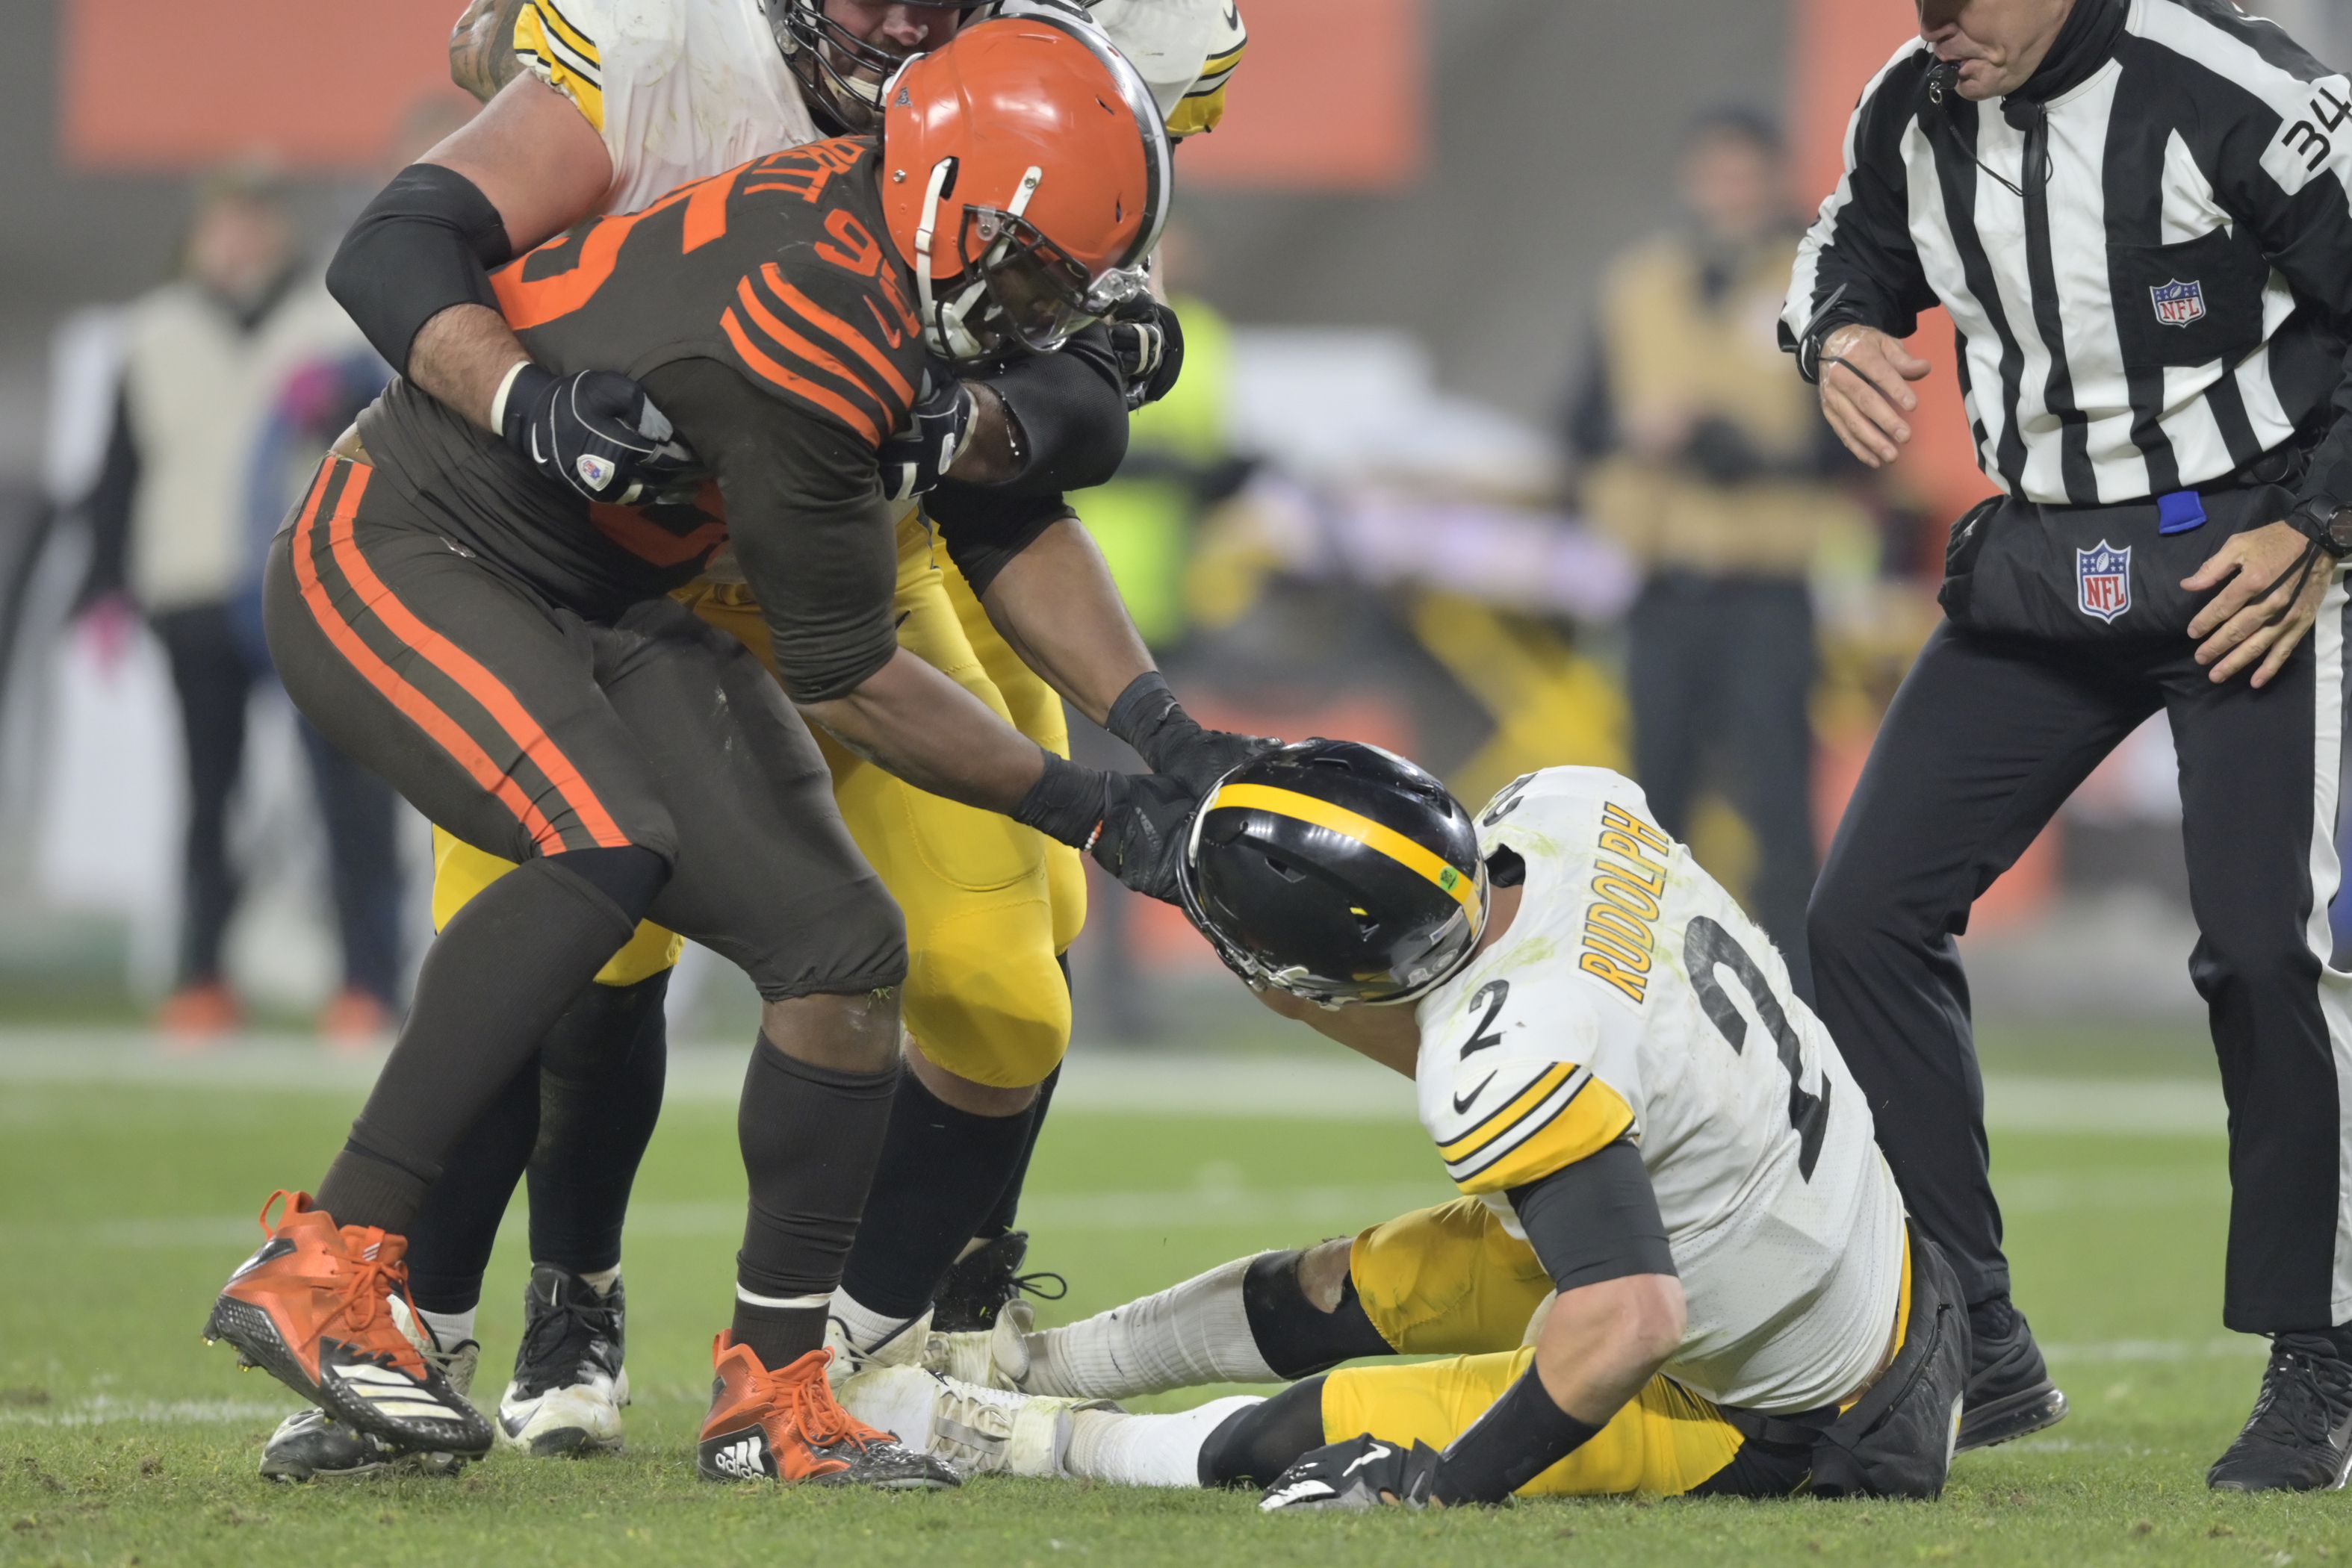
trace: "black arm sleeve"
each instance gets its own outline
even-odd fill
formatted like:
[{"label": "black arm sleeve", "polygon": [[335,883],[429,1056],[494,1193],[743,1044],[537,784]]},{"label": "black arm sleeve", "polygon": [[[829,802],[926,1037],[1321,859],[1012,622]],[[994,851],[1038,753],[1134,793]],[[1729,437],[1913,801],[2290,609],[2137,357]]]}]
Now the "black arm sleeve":
[{"label": "black arm sleeve", "polygon": [[1560,1291],[1641,1274],[1678,1275],[1654,1191],[1634,1144],[1622,1138],[1537,1181],[1508,1190],[1507,1195],[1531,1248]]},{"label": "black arm sleeve", "polygon": [[926,509],[940,528],[950,554],[978,596],[1003,568],[1055,522],[1075,516],[1065,492],[1106,483],[1118,473],[1126,455],[1129,431],[1122,381],[1106,329],[1097,324],[1074,336],[1058,352],[1022,358],[985,380],[1003,401],[1027,457],[1023,472],[1012,480],[990,486],[944,480],[926,497]]},{"label": "black arm sleeve", "polygon": [[1022,474],[992,489],[1034,497],[1104,484],[1116,474],[1126,455],[1129,432],[1124,384],[1106,327],[1097,324],[1076,335],[1056,352],[1023,357],[985,380],[1003,400],[1019,430],[1026,459]]},{"label": "black arm sleeve", "polygon": [[893,513],[883,497],[874,449],[839,423],[803,406],[768,396],[734,371],[714,361],[688,359],[649,371],[642,382],[701,460],[716,471],[737,559],[763,611],[782,684],[796,702],[821,702],[846,695],[887,662],[897,647],[893,608],[897,567]]},{"label": "black arm sleeve", "polygon": [[378,352],[395,369],[405,371],[415,335],[433,316],[453,306],[469,303],[499,308],[487,270],[508,260],[513,252],[501,216],[481,190],[461,174],[437,164],[414,164],[402,171],[367,206],[344,237],[327,268],[326,286]]},{"label": "black arm sleeve", "polygon": [[128,584],[128,556],[132,503],[139,479],[140,459],[130,413],[127,377],[124,384],[118,388],[112,423],[99,476],[82,505],[92,537],[92,552],[83,586],[74,603],[78,612],[102,598],[126,591]]},{"label": "black arm sleeve", "polygon": [[926,508],[938,525],[949,553],[977,597],[984,594],[999,571],[1049,527],[1076,514],[1059,490],[1039,497],[1013,494],[1003,489],[949,482],[938,486],[925,499]]}]

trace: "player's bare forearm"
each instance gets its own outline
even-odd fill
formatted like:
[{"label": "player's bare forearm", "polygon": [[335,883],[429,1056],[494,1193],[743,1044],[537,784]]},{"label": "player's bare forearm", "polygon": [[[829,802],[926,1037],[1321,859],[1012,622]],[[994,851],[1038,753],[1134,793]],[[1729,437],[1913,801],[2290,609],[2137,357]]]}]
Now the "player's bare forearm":
[{"label": "player's bare forearm", "polygon": [[992,621],[1027,665],[1095,724],[1105,723],[1112,705],[1136,678],[1156,667],[1123,602],[1097,547],[1080,521],[1066,517],[1051,525],[1001,569],[982,598]]},{"label": "player's bare forearm", "polygon": [[526,0],[472,0],[451,32],[448,49],[452,82],[485,104],[520,70],[511,45],[516,17]]},{"label": "player's bare forearm", "polygon": [[405,371],[408,380],[447,407],[495,432],[490,414],[498,389],[509,369],[530,356],[501,316],[484,306],[468,303],[450,307],[431,317],[415,337]]},{"label": "player's bare forearm", "polygon": [[969,382],[975,405],[965,447],[947,471],[948,477],[968,484],[993,485],[1005,483],[1020,476],[1022,465],[1007,405],[995,389],[983,382]]},{"label": "player's bare forearm", "polygon": [[801,710],[857,754],[921,789],[978,808],[1009,814],[1037,781],[1044,768],[1044,753],[1002,717],[944,674],[902,648],[856,688],[842,697],[801,705]]},{"label": "player's bare forearm", "polygon": [[1635,1396],[1680,1345],[1685,1327],[1685,1302],[1680,1281],[1672,1275],[1635,1274],[1579,1287],[1562,1293],[1552,1304],[1537,1343],[1536,1368],[1547,1392],[1562,1410],[1591,1426],[1601,1426]]}]

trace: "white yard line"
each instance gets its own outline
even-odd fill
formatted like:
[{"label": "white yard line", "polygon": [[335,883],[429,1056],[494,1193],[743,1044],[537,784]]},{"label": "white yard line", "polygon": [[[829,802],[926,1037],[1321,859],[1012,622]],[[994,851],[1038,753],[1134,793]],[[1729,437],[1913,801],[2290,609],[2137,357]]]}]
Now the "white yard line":
[{"label": "white yard line", "polygon": [[[1407,1122],[1414,1113],[1407,1087],[1384,1070],[1344,1055],[1266,1059],[1193,1051],[1132,1051],[1081,1046],[1074,1051],[1055,1102],[1064,1110],[1157,1115]],[[101,1084],[260,1092],[362,1092],[373,1081],[381,1058],[339,1056],[284,1040],[247,1040],[200,1053],[165,1051],[146,1035],[124,1032],[13,1031],[0,1036],[0,1084],[34,1086]],[[2102,1079],[1997,1074],[1986,1085],[1988,1125],[1998,1132],[2222,1135],[2225,1121],[2218,1087],[2211,1080],[2182,1078]],[[667,1096],[678,1103],[732,1104],[740,1092],[744,1051],[737,1045],[705,1043],[673,1046]]]},{"label": "white yard line", "polygon": [[56,1406],[0,1406],[0,1427],[73,1427],[121,1423],[145,1425],[192,1425],[241,1423],[258,1420],[275,1421],[298,1406],[290,1398],[277,1403],[229,1400],[133,1401],[102,1395],[66,1402]]}]

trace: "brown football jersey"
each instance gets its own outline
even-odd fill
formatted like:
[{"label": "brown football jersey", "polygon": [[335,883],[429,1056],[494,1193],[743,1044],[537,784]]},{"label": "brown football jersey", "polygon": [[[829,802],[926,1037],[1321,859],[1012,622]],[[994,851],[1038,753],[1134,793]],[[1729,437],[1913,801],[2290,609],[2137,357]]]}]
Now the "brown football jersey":
[{"label": "brown football jersey", "polygon": [[[492,275],[501,310],[536,361],[559,373],[607,368],[646,382],[686,441],[706,457],[724,442],[698,443],[688,413],[664,403],[659,392],[701,360],[740,376],[747,398],[772,400],[781,424],[812,431],[830,448],[827,483],[838,488],[846,471],[903,422],[922,374],[924,352],[908,271],[885,237],[872,139],[841,139],[797,146],[678,188],[637,212],[594,219],[557,236]],[[548,481],[497,437],[401,379],[361,418],[370,457],[391,481],[446,524],[451,539],[507,570],[551,601],[597,617],[691,580],[729,534],[717,467],[651,505],[596,505]]]}]

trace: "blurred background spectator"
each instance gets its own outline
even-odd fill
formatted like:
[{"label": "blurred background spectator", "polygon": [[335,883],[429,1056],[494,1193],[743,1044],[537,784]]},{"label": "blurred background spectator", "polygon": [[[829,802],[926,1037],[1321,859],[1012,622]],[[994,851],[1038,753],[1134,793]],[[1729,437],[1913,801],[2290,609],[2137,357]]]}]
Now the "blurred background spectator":
[{"label": "blurred background spectator", "polygon": [[[249,703],[274,681],[257,620],[261,556],[305,468],[389,376],[324,289],[303,253],[283,193],[272,176],[247,167],[213,173],[199,193],[178,277],[134,301],[124,313],[119,386],[102,465],[83,512],[91,536],[89,575],[77,604],[102,666],[119,664],[131,614],[142,615],[164,648],[178,704],[186,782],[176,976],[157,1020],[167,1036],[194,1040],[236,1028],[243,1012],[223,973],[223,947],[242,881],[229,847],[230,805],[246,758]],[[400,877],[394,841],[394,795],[300,724],[328,834],[343,983],[320,1019],[331,1038],[366,1040],[390,1025],[400,968]]]},{"label": "blurred background spectator", "polygon": [[1570,434],[1588,515],[1642,565],[1644,582],[1626,619],[1625,671],[1634,773],[1668,832],[1690,839],[1700,790],[1710,783],[1725,793],[1754,842],[1748,904],[1801,977],[1805,974],[1803,917],[1816,867],[1809,706],[1818,670],[1811,579],[1825,541],[1868,526],[1846,487],[1866,472],[1843,453],[1778,345],[1776,332],[1799,235],[1779,131],[1758,110],[1723,108],[1703,115],[1686,131],[1678,183],[1683,211],[1671,230],[1619,256],[1601,279],[1584,384],[1572,407]]},{"label": "blurred background spectator", "polygon": [[[1600,763],[1636,771],[1703,860],[1791,944],[1805,882],[1891,692],[1931,622],[1944,526],[1984,489],[1968,450],[1944,324],[1931,320],[1912,345],[1944,366],[1924,389],[1919,441],[1886,486],[1852,486],[1814,464],[1811,402],[1768,341],[1795,219],[1833,185],[1853,94],[1916,20],[1895,0],[1650,0],[1638,6],[1473,0],[1243,0],[1253,41],[1218,131],[1185,143],[1165,282],[1185,315],[1188,368],[1173,397],[1139,418],[1126,470],[1078,504],[1186,701],[1205,721],[1282,735],[1352,734],[1419,757],[1472,800],[1544,764]],[[28,0],[0,62],[0,203],[19,217],[0,232],[0,988],[8,1017],[135,1019],[180,980],[227,979],[249,1019],[308,1024],[341,991],[389,1001],[425,928],[422,825],[394,810],[390,876],[343,874],[370,859],[337,812],[364,797],[329,780],[237,638],[254,555],[325,442],[383,372],[333,319],[238,384],[242,425],[197,497],[134,497],[114,576],[161,622],[206,605],[209,711],[238,710],[247,733],[202,768],[215,797],[234,776],[221,873],[185,879],[227,922],[174,916],[198,778],[164,642],[113,610],[65,634],[89,564],[84,505],[98,488],[133,316],[109,309],[176,268],[204,172],[265,153],[282,174],[227,227],[315,256],[384,176],[464,110],[444,50],[458,1],[374,8],[364,51],[322,56],[314,0]],[[2135,737],[1975,913],[1969,961],[1988,1009],[2191,1011],[2171,751],[2161,726]],[[1078,955],[1082,1036],[1255,1026],[1202,945],[1171,912],[1104,894]],[[715,964],[678,988],[680,1031],[739,1037],[749,997]],[[2352,8],[2336,0],[2254,0],[2325,55],[2352,47]],[[236,353],[290,330],[315,300],[305,267],[249,334],[211,306]],[[1594,391],[1564,448],[1558,417],[1562,384]],[[185,577],[142,579],[149,547],[184,550]],[[142,476],[163,461],[133,419]]]}]

